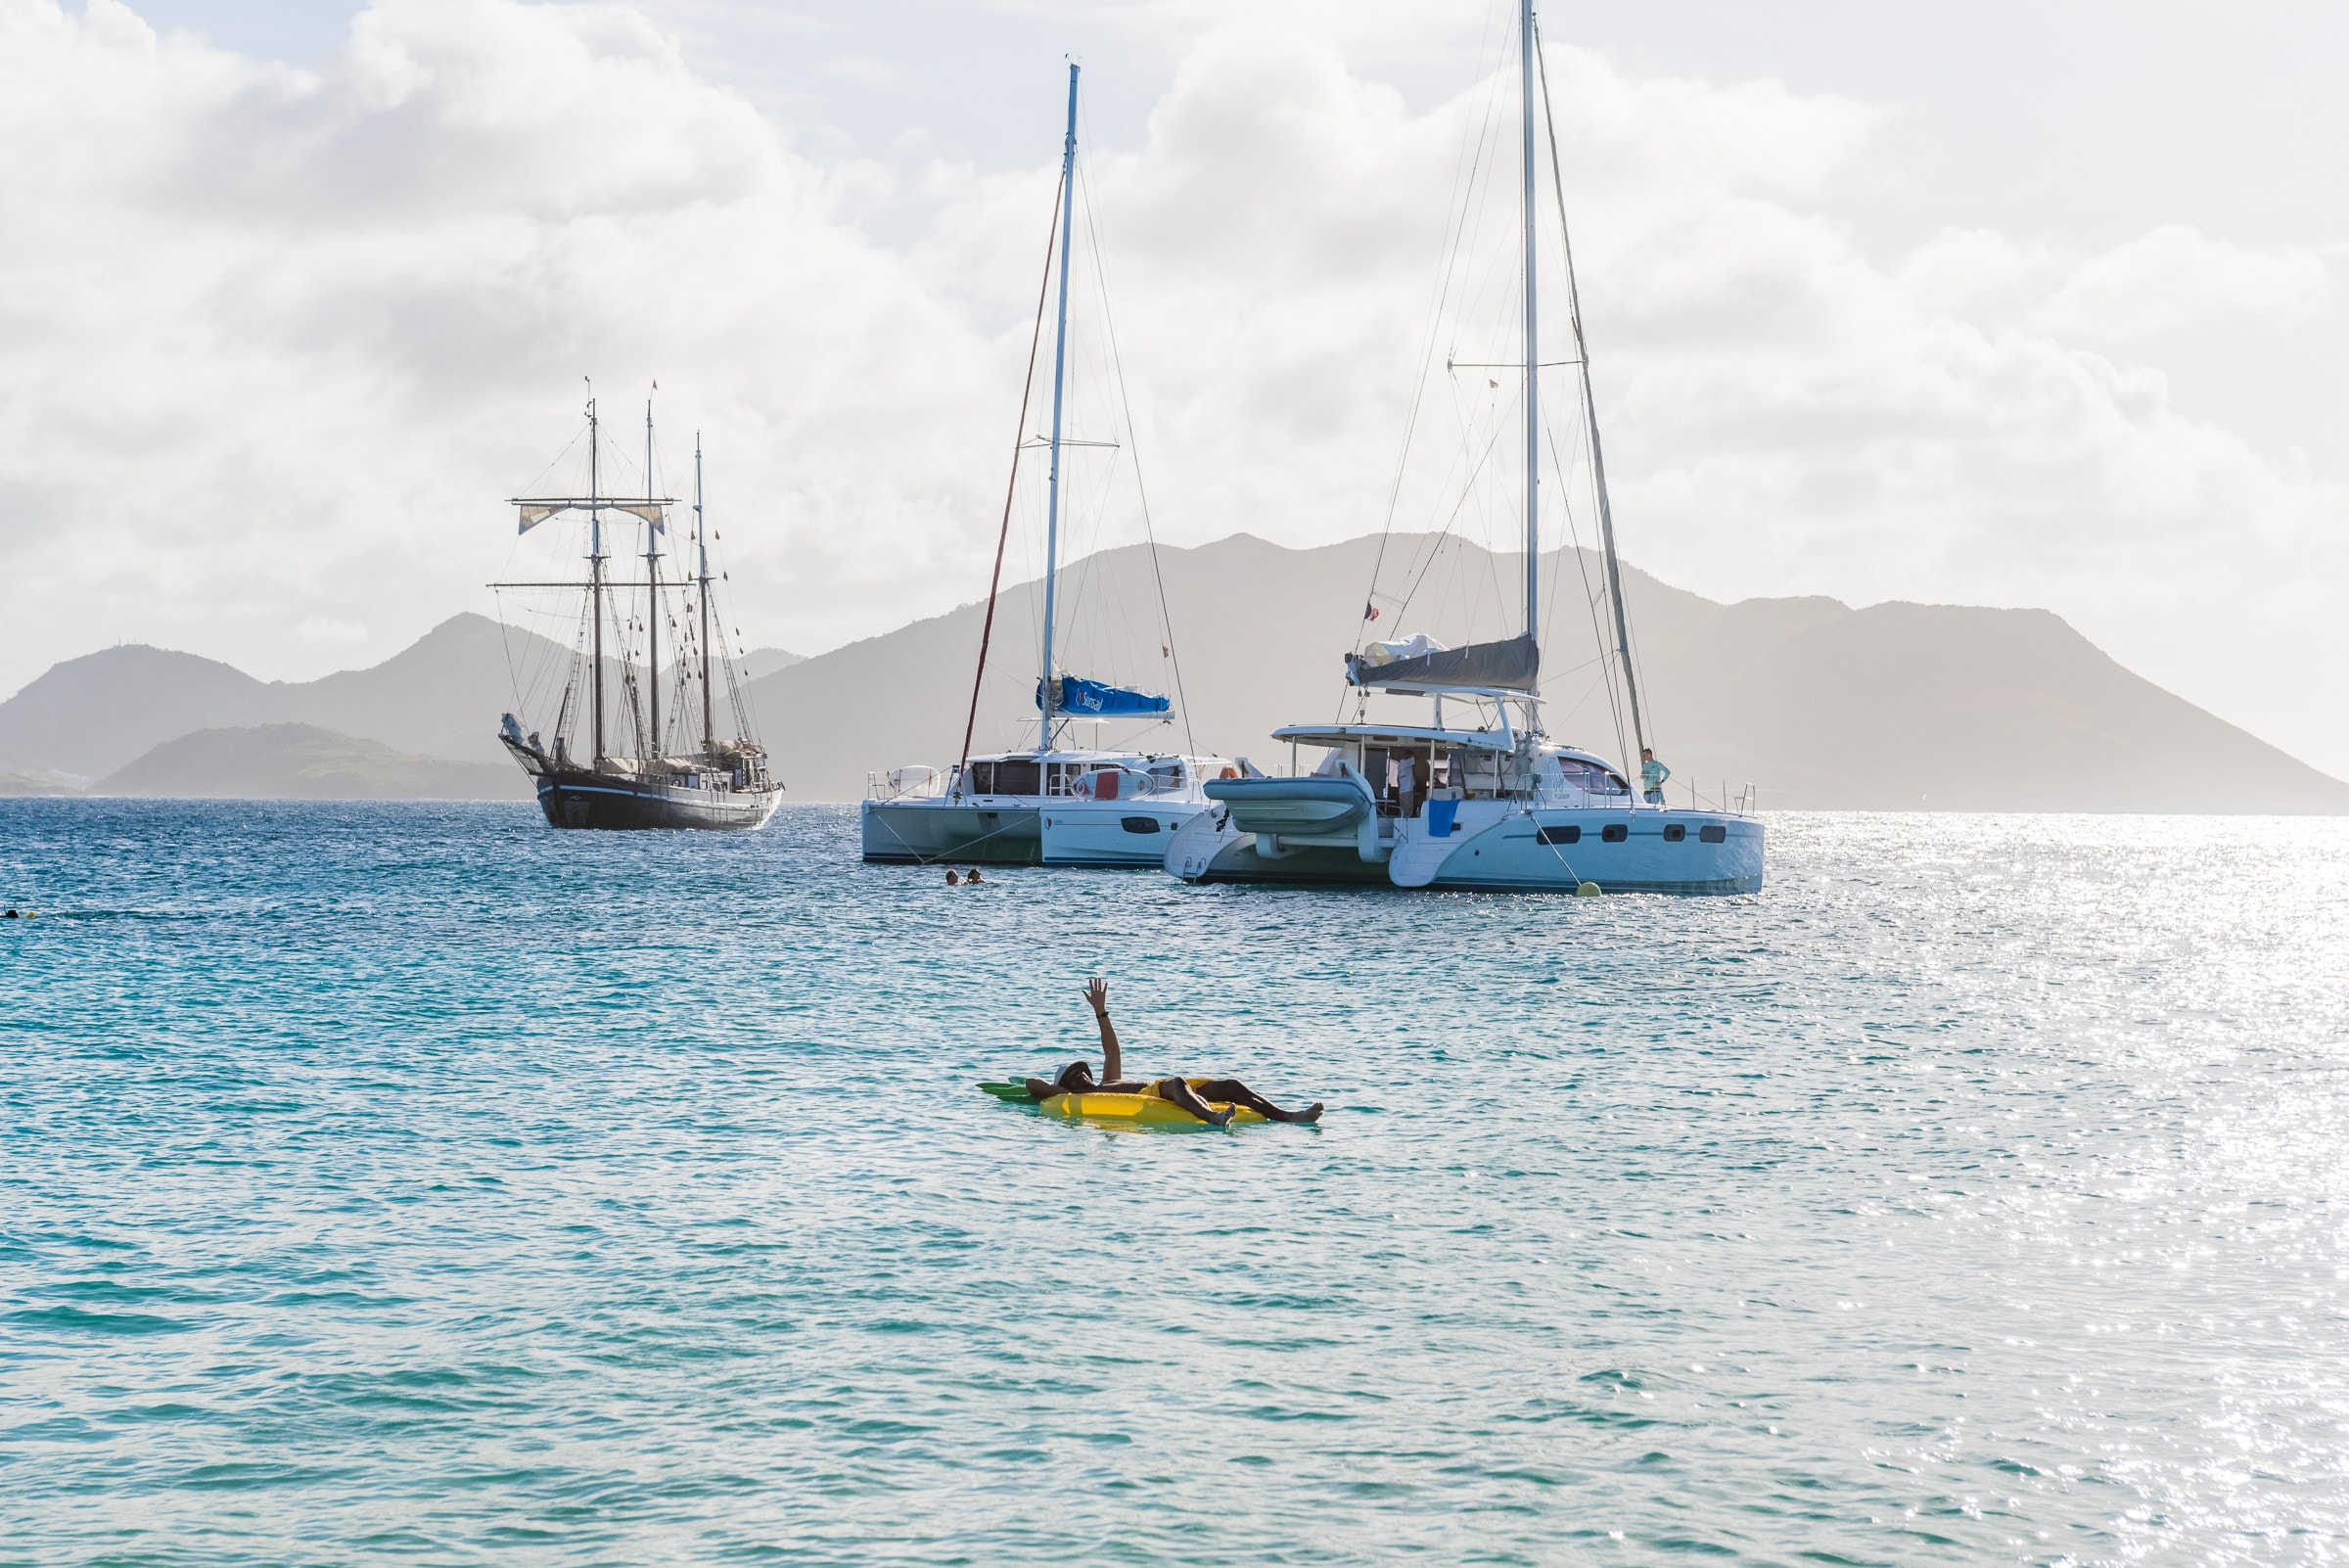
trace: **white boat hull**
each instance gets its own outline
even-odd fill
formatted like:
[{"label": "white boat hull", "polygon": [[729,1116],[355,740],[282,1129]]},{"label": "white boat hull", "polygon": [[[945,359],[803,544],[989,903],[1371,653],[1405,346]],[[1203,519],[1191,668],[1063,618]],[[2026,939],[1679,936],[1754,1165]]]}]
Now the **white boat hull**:
[{"label": "white boat hull", "polygon": [[1040,863],[1055,866],[1157,868],[1163,865],[1169,845],[1183,826],[1206,809],[1207,803],[1198,800],[1155,801],[1145,797],[1139,800],[1096,802],[1069,799],[1051,803],[1040,814]]},{"label": "white boat hull", "polygon": [[866,861],[906,864],[964,862],[977,864],[1156,868],[1162,865],[1173,837],[1211,804],[1187,791],[1182,795],[1094,802],[1075,796],[1044,799],[926,797],[862,803],[860,814],[861,853]]},{"label": "white boat hull", "polygon": [[1238,830],[1218,812],[1194,821],[1169,846],[1165,869],[1189,882],[1327,885],[1382,884],[1396,887],[1572,893],[1588,881],[1604,893],[1651,893],[1692,896],[1755,894],[1763,887],[1765,831],[1759,819],[1739,814],[1641,807],[1527,807],[1512,802],[1465,802],[1454,807],[1451,832],[1435,835],[1428,812],[1392,823],[1391,849],[1378,860],[1354,846],[1294,844]]},{"label": "white boat hull", "polygon": [[1604,892],[1710,896],[1759,893],[1763,885],[1765,829],[1757,818],[1727,813],[1663,808],[1569,807],[1512,811],[1487,827],[1430,840],[1425,816],[1403,823],[1389,872],[1398,885],[1442,888],[1571,892],[1587,881]]}]

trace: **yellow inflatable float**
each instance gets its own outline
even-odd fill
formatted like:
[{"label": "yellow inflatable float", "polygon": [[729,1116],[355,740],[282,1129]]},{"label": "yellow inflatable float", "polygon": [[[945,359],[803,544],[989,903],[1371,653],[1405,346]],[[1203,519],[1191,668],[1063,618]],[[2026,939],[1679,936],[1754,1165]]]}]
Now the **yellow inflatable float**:
[{"label": "yellow inflatable float", "polygon": [[[1153,1094],[1109,1092],[1062,1093],[1039,1102],[1033,1099],[1023,1084],[983,1082],[981,1088],[1006,1102],[1034,1105],[1046,1114],[1069,1120],[1092,1121],[1115,1125],[1206,1128],[1211,1126],[1178,1105]],[[1211,1109],[1233,1111],[1232,1125],[1266,1124],[1268,1119],[1252,1109],[1210,1100]],[[1196,1087],[1214,1081],[1199,1077],[1185,1081]]]}]

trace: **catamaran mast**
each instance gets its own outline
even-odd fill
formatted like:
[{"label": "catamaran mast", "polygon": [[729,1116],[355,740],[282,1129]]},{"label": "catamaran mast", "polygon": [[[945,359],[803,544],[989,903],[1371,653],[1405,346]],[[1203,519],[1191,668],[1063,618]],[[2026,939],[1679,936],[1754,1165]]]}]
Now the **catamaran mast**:
[{"label": "catamaran mast", "polygon": [[711,762],[715,761],[713,695],[710,680],[710,579],[708,570],[703,498],[702,454],[698,431],[696,435],[694,510],[701,624],[701,682],[703,694],[705,751]]},{"label": "catamaran mast", "polygon": [[[661,611],[658,575],[658,546],[659,526],[648,517],[645,521],[646,559],[648,564],[648,667],[651,707],[650,737],[645,754],[649,759],[662,753],[662,734],[660,712],[661,675],[658,651],[658,630]],[[654,438],[652,399],[648,395],[646,425],[645,495],[649,498],[656,492],[653,483],[653,452]]]},{"label": "catamaran mast", "polygon": [[1537,263],[1535,187],[1536,177],[1534,69],[1536,54],[1533,0],[1521,0],[1522,187],[1521,215],[1523,233],[1524,298],[1525,513],[1524,525],[1525,574],[1524,631],[1539,646],[1540,563],[1539,507],[1540,438]]},{"label": "catamaran mast", "polygon": [[603,556],[600,527],[600,507],[599,428],[596,402],[592,394],[586,410],[590,425],[590,589],[593,612],[593,632],[591,669],[592,702],[592,744],[594,763],[600,765],[605,757],[604,732],[603,635]]},{"label": "catamaran mast", "polygon": [[[1618,639],[1618,651],[1634,727],[1635,755],[1646,750],[1643,719],[1629,638],[1628,623],[1591,379],[1590,358],[1585,336],[1562,191],[1562,175],[1557,166],[1554,120],[1550,124],[1552,173],[1559,209],[1570,316],[1576,359],[1580,367],[1583,402],[1600,528],[1604,569]],[[1543,99],[1547,101],[1545,61],[1543,67]]]},{"label": "catamaran mast", "polygon": [[1071,229],[1073,225],[1074,157],[1076,152],[1079,65],[1070,64],[1067,128],[1064,143],[1060,273],[1057,304],[1053,401],[1049,464],[1046,572],[1038,752],[1048,749],[1052,742],[1052,719],[1054,709],[1054,626],[1056,604],[1057,546]]}]

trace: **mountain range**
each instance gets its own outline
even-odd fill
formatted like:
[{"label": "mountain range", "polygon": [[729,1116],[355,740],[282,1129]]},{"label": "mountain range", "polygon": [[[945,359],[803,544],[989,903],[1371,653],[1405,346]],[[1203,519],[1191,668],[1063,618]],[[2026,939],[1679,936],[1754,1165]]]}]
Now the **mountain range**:
[{"label": "mountain range", "polygon": [[530,782],[511,761],[492,763],[409,756],[383,744],[299,722],[203,729],[161,743],[90,788],[95,795],[190,799],[532,799]]},{"label": "mountain range", "polygon": [[[143,645],[117,646],[58,664],[0,706],[0,771],[53,787],[107,778],[163,742],[202,730],[301,724],[374,742],[411,756],[514,767],[495,738],[499,715],[515,706],[516,670],[545,669],[569,659],[568,651],[528,630],[506,627],[481,615],[462,614],[442,623],[405,650],[381,664],[305,682],[262,682],[221,662]],[[801,656],[770,647],[740,656],[735,663],[744,680],[789,669]]]},{"label": "mountain range", "polygon": [[[2330,812],[2349,810],[2349,787],[2128,671],[2048,611],[1893,603],[1856,609],[1817,596],[1717,603],[1625,568],[1649,739],[1684,785],[1709,798],[1753,782],[1766,808]],[[568,652],[530,633],[461,614],[383,664],[300,683],[263,683],[211,660],[146,647],[115,647],[58,665],[0,706],[0,770],[29,790],[99,782],[108,793],[519,795],[521,780],[493,737],[519,687],[546,706],[544,671],[563,668]],[[1270,729],[1351,713],[1340,658],[1363,636],[1424,632],[1450,644],[1513,632],[1518,560],[1447,537],[1399,535],[1295,551],[1242,533],[1201,547],[1106,550],[1064,570],[1062,669],[1177,695],[1173,721],[1101,726],[1102,743],[1248,757],[1270,771],[1290,764]],[[960,754],[985,606],[973,603],[810,659],[764,649],[738,659],[746,701],[795,801],[857,799],[871,774],[907,762],[949,763]],[[1544,692],[1550,733],[1619,757],[1630,740],[1599,677],[1594,558],[1565,550],[1545,557]],[[1001,750],[1032,739],[1041,587],[1030,581],[1003,590],[973,729],[974,750]],[[1425,721],[1425,701],[1372,696],[1370,713]],[[551,719],[524,702],[526,726]],[[436,764],[488,764],[435,774]],[[340,736],[377,747],[336,749]]]}]

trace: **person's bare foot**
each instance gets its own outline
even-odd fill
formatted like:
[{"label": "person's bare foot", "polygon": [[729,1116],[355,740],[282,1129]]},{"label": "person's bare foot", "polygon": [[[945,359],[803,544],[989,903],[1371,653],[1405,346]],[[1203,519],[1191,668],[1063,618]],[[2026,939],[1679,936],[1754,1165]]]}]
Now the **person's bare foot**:
[{"label": "person's bare foot", "polygon": [[1310,1124],[1316,1123],[1322,1114],[1324,1107],[1322,1102],[1314,1102],[1303,1111],[1284,1113],[1281,1119],[1286,1122],[1294,1124]]}]

